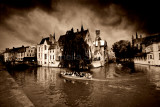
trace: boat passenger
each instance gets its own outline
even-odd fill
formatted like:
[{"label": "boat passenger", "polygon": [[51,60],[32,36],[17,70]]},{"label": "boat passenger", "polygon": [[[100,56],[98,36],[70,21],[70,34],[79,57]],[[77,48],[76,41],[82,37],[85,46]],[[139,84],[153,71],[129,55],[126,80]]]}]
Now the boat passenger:
[{"label": "boat passenger", "polygon": [[68,75],[68,73],[69,75],[68,70],[65,75]]},{"label": "boat passenger", "polygon": [[71,76],[75,76],[75,74],[73,72]]},{"label": "boat passenger", "polygon": [[79,75],[76,71],[76,76],[80,76]]},{"label": "boat passenger", "polygon": [[90,73],[86,73],[86,78],[88,78],[89,74]]},{"label": "boat passenger", "polygon": [[63,71],[61,71],[60,73],[62,76],[63,72]]},{"label": "boat passenger", "polygon": [[83,73],[81,71],[80,73],[80,77],[83,77]]},{"label": "boat passenger", "polygon": [[65,72],[64,70],[63,75],[66,75],[66,71]]},{"label": "boat passenger", "polygon": [[90,73],[88,76],[89,79],[92,79],[92,75]]}]

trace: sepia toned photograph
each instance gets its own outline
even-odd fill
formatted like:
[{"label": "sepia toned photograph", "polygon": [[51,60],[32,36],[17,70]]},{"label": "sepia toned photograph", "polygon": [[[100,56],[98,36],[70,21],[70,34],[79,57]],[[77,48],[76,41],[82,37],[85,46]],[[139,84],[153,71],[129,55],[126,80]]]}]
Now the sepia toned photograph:
[{"label": "sepia toned photograph", "polygon": [[0,0],[0,107],[160,107],[160,14],[160,6],[158,1],[154,0],[150,1],[134,0]]}]

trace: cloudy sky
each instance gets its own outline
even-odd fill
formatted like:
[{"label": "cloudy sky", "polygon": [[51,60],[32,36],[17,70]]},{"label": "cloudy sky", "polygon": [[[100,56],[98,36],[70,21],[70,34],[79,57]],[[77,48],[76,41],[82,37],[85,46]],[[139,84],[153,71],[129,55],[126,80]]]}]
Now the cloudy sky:
[{"label": "cloudy sky", "polygon": [[20,46],[35,45],[41,41],[42,37],[46,37],[55,32],[56,35],[56,39],[58,39],[60,35],[65,35],[66,31],[71,29],[73,27],[75,31],[81,27],[82,23],[85,29],[89,29],[91,35],[93,40],[95,36],[95,30],[97,29],[101,30],[101,38],[106,40],[110,48],[113,43],[121,39],[126,40],[131,40],[131,36],[138,32],[138,34],[142,34],[144,36],[152,35],[155,34],[160,33],[160,17],[159,12],[160,8],[159,3],[153,0],[151,1],[147,1],[143,2],[139,0],[0,0],[0,50],[7,48],[17,47]]}]

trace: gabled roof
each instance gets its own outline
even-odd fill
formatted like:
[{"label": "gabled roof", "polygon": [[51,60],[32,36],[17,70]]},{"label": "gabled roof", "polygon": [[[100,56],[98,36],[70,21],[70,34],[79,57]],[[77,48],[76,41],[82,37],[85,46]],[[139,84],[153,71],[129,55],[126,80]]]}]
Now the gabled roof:
[{"label": "gabled roof", "polygon": [[57,45],[57,41],[56,43],[50,45],[49,49],[47,50],[56,49]]},{"label": "gabled roof", "polygon": [[143,37],[143,42],[142,43],[146,45],[146,46],[151,45],[151,44],[160,42],[160,34],[158,35],[148,36],[144,38]]},{"label": "gabled roof", "polygon": [[87,30],[83,30],[85,31],[75,32],[76,37],[77,36],[82,36],[84,40],[86,36],[89,31]]},{"label": "gabled roof", "polygon": [[40,44],[44,44],[44,43],[46,39],[47,44],[50,45],[49,38],[48,36],[47,38],[43,38],[40,43]]},{"label": "gabled roof", "polygon": [[72,36],[75,35],[73,36],[78,38],[79,37],[83,37],[84,40],[86,36],[89,31],[87,30],[80,31],[78,32],[73,32],[72,30],[70,31],[66,31],[68,32],[64,35],[61,35],[59,38],[58,42],[60,46],[64,45],[64,43],[67,35],[68,36]]},{"label": "gabled roof", "polygon": [[21,46],[23,47],[19,47],[15,48],[13,46],[13,49],[8,49],[4,52],[7,53],[12,53],[17,52],[18,53],[22,53],[26,51],[26,47],[27,49],[28,47]]}]

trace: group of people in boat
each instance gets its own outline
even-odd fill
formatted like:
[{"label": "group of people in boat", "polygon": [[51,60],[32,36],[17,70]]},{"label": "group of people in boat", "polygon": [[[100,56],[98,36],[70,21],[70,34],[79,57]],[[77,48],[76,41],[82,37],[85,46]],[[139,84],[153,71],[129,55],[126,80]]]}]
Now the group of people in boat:
[{"label": "group of people in boat", "polygon": [[64,71],[60,73],[63,75],[67,75],[79,77],[84,77],[90,79],[92,78],[92,75],[90,73],[78,72],[73,71],[75,72],[68,71]]}]

